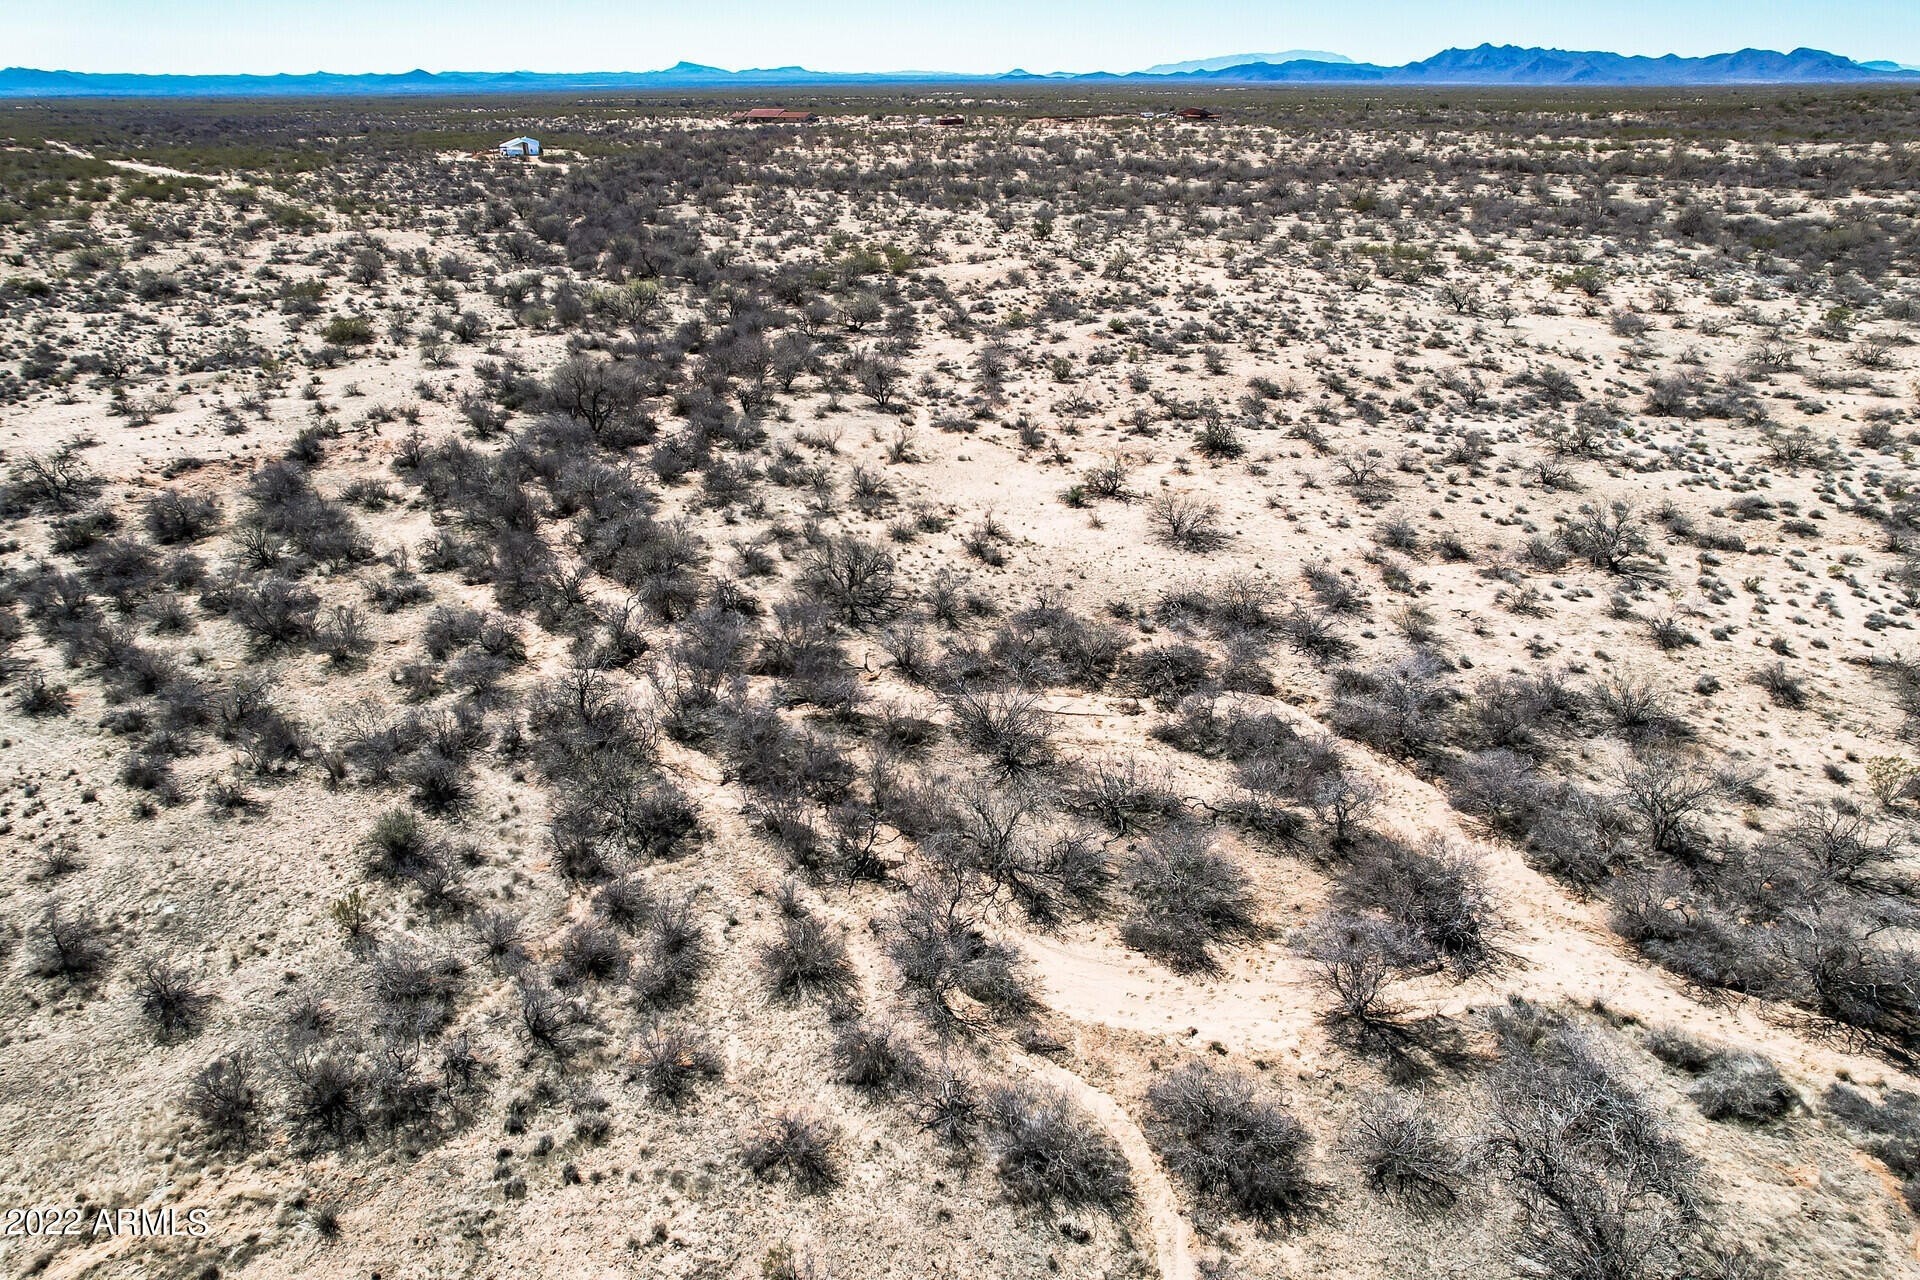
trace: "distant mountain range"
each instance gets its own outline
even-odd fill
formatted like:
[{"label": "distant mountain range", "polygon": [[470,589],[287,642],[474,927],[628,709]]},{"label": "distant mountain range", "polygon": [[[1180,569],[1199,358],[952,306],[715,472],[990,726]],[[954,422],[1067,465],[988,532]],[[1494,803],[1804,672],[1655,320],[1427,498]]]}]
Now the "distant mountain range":
[{"label": "distant mountain range", "polygon": [[1484,44],[1472,49],[1449,49],[1427,59],[1395,67],[1305,62],[1248,65],[1194,73],[1196,78],[1263,83],[1355,83],[1413,85],[1615,86],[1791,84],[1920,79],[1920,75],[1893,64],[1868,65],[1824,51],[1800,47],[1788,53],[1753,49],[1694,58],[1629,56],[1599,51],[1569,51]]},{"label": "distant mountain range", "polygon": [[1354,62],[1335,54],[1312,51],[1238,55],[1168,64],[1130,73],[1038,74],[1018,69],[997,76],[918,71],[878,73],[822,73],[795,66],[734,71],[683,61],[660,71],[587,73],[478,72],[270,75],[152,75],[48,71],[14,67],[0,70],[0,98],[442,95],[680,89],[821,88],[869,85],[1015,85],[1027,82],[1194,86],[1275,84],[1457,86],[1676,86],[1920,82],[1920,70],[1889,61],[1862,62],[1804,47],[1788,53],[1751,49],[1702,57],[1651,57],[1483,44],[1473,49],[1449,49],[1427,59],[1393,67]]},{"label": "distant mountain range", "polygon": [[1237,54],[1183,62],[1166,63],[1147,68],[1141,75],[1168,75],[1206,71],[1214,71],[1255,64],[1282,64],[1290,62],[1314,62],[1332,64],[1352,64],[1354,60],[1341,54],[1310,50],[1291,50],[1282,52]]}]

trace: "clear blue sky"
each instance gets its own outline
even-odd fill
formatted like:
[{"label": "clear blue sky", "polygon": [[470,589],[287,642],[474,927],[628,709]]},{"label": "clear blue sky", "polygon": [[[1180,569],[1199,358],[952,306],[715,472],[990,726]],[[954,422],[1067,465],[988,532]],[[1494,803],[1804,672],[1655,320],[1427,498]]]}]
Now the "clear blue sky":
[{"label": "clear blue sky", "polygon": [[1396,63],[1483,41],[1637,53],[1698,55],[1750,46],[1784,49],[1806,45],[1850,56],[1920,63],[1920,0],[1205,0],[772,0],[548,0],[544,3],[456,0],[8,0],[0,63],[66,70],[170,73],[447,70],[648,71],[684,59],[732,68],[797,64],[832,71],[949,70],[962,72],[1132,70],[1165,61],[1296,48],[1325,49],[1365,61]]}]

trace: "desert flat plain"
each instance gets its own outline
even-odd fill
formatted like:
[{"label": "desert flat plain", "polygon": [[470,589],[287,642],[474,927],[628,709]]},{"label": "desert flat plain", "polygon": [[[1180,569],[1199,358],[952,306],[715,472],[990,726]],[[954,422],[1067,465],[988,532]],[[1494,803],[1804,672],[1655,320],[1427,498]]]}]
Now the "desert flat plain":
[{"label": "desert flat plain", "polygon": [[[48,1210],[0,1239],[9,1276],[1280,1277],[1879,1277],[1918,1274],[1920,643],[1919,94],[1879,89],[1673,93],[1318,92],[1218,94],[1215,121],[1173,119],[1180,101],[1070,95],[822,98],[810,125],[731,126],[732,102],[690,100],[21,105],[0,113],[0,643],[0,1208]],[[204,1232],[98,1229],[137,1209],[204,1210]],[[539,162],[484,155],[530,133]]]}]

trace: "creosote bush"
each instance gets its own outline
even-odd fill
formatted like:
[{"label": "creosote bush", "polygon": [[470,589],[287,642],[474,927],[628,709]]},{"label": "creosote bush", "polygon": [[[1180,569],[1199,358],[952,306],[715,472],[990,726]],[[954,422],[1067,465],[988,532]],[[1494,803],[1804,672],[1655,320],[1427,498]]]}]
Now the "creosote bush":
[{"label": "creosote bush", "polygon": [[1446,1209],[1457,1200],[1468,1170],[1467,1154],[1422,1101],[1391,1093],[1363,1107],[1343,1141],[1365,1173],[1369,1186],[1419,1210]]},{"label": "creosote bush", "polygon": [[1706,1067],[1689,1093],[1708,1119],[1760,1123],[1777,1119],[1789,1113],[1799,1105],[1799,1095],[1787,1084],[1771,1061],[1759,1054],[1732,1052],[1717,1055]]},{"label": "creosote bush", "polygon": [[913,1089],[922,1081],[926,1069],[919,1055],[898,1028],[849,1018],[836,1027],[833,1044],[834,1057],[844,1081],[861,1090],[876,1094],[891,1094]]},{"label": "creosote bush", "polygon": [[1129,945],[1183,971],[1208,971],[1217,967],[1215,948],[1223,943],[1247,939],[1258,933],[1251,890],[1243,872],[1225,855],[1215,850],[1201,832],[1178,828],[1152,837],[1135,854],[1123,874],[1133,906],[1121,925],[1121,937]]},{"label": "creosote bush", "polygon": [[244,1148],[254,1139],[258,1122],[259,1102],[251,1058],[244,1050],[214,1058],[195,1072],[186,1091],[184,1107],[216,1145]]},{"label": "creosote bush", "polygon": [[1298,1119],[1244,1075],[1195,1063],[1161,1076],[1148,1090],[1147,1128],[1168,1167],[1197,1196],[1215,1200],[1234,1211],[1257,1219],[1295,1222],[1307,1216],[1325,1201],[1325,1191],[1309,1172],[1312,1139]]},{"label": "creosote bush", "polygon": [[811,1112],[789,1110],[778,1113],[758,1125],[742,1144],[742,1159],[757,1177],[785,1176],[802,1192],[820,1195],[838,1185],[842,1178],[837,1150],[840,1140],[839,1130],[830,1120]]},{"label": "creosote bush", "polygon": [[644,1027],[633,1055],[635,1074],[645,1086],[651,1098],[668,1105],[676,1105],[690,1098],[701,1082],[719,1078],[723,1070],[722,1060],[702,1033],[684,1024],[656,1021]]},{"label": "creosote bush", "polygon": [[141,1012],[161,1043],[167,1043],[192,1035],[198,1031],[211,1000],[200,988],[194,974],[167,957],[155,957],[142,962],[136,985],[136,993]]},{"label": "creosote bush", "polygon": [[1221,510],[1216,501],[1169,491],[1157,495],[1149,502],[1147,510],[1148,525],[1155,537],[1167,545],[1189,553],[1204,554],[1219,550],[1229,539],[1222,522]]},{"label": "creosote bush", "polygon": [[65,914],[58,904],[49,904],[32,935],[32,972],[38,977],[56,980],[71,986],[85,986],[104,974],[109,962],[109,952],[102,927],[91,913]]},{"label": "creosote bush", "polygon": [[978,693],[966,692],[956,695],[950,704],[956,736],[969,748],[984,757],[996,774],[1009,779],[1023,778],[1048,767],[1053,762],[1055,749],[1054,735],[1049,716],[1036,695],[1020,691],[990,690]]},{"label": "creosote bush", "polygon": [[1023,1203],[1100,1208],[1118,1213],[1133,1197],[1126,1158],[1110,1138],[1063,1093],[1035,1083],[1001,1085],[988,1095],[984,1109],[995,1171],[1011,1198]]},{"label": "creosote bush", "polygon": [[1490,1020],[1500,1050],[1488,1153],[1522,1203],[1527,1248],[1561,1274],[1649,1278],[1669,1273],[1686,1253],[1700,1206],[1698,1160],[1683,1146],[1648,1100],[1622,1078],[1595,1033],[1513,997]]},{"label": "creosote bush", "polygon": [[845,946],[816,915],[808,914],[784,918],[776,936],[762,946],[759,959],[769,987],[775,994],[788,998],[816,997],[833,999],[844,995],[853,988],[854,974]]}]

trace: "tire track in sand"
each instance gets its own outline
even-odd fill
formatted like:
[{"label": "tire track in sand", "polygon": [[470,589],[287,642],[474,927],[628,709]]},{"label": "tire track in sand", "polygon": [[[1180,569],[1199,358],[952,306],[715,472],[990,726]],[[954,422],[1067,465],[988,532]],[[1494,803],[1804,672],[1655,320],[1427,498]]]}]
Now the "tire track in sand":
[{"label": "tire track in sand", "polygon": [[1131,1167],[1134,1186],[1153,1233],[1156,1262],[1161,1280],[1196,1280],[1197,1270],[1192,1247],[1192,1231],[1180,1209],[1176,1193],[1137,1123],[1114,1098],[1068,1069],[1029,1054],[1015,1052],[1015,1060],[1023,1063],[1035,1076],[1064,1091],[1095,1120],[1119,1148]]}]

